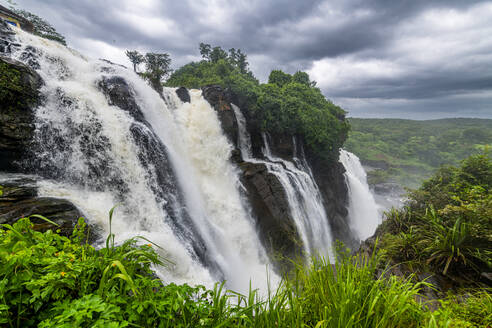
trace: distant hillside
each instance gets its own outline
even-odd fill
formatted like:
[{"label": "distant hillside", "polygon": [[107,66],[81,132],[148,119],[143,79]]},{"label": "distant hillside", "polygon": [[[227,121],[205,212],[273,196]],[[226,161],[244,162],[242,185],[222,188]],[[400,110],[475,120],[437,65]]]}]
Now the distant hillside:
[{"label": "distant hillside", "polygon": [[371,119],[349,118],[352,130],[344,147],[358,156],[364,165],[376,168],[368,173],[369,183],[395,182],[408,187],[417,187],[423,179],[428,178],[440,165],[456,165],[462,160],[470,155],[484,150],[487,145],[492,145],[492,119],[471,119],[461,118],[420,121],[399,119]]}]

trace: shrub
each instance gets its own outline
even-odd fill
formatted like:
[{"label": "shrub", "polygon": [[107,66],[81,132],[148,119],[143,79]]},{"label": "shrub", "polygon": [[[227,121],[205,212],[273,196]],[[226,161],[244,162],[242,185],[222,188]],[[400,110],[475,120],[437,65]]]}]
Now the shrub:
[{"label": "shrub", "polygon": [[450,274],[477,280],[481,272],[492,270],[492,228],[490,221],[492,214],[492,197],[490,193],[492,169],[492,160],[486,155],[476,155],[465,159],[460,167],[443,167],[434,176],[424,183],[420,189],[412,191],[409,195],[409,203],[407,207],[386,213],[386,219],[378,229],[378,233],[382,238],[381,245],[392,259],[397,262],[407,260],[419,263],[423,268],[430,264],[432,270],[446,275]]}]

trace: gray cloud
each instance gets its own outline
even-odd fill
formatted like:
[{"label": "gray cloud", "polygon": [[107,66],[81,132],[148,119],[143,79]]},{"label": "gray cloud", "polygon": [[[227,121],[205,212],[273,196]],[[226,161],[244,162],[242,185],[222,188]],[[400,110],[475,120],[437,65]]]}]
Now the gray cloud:
[{"label": "gray cloud", "polygon": [[251,66],[257,76],[262,80],[266,79],[270,70],[279,68],[292,73],[300,69],[309,71],[327,97],[339,103],[354,116],[373,116],[409,117],[416,113],[420,117],[471,116],[492,117],[492,97],[486,93],[492,86],[492,2],[452,0],[440,1],[421,0],[407,1],[379,0],[317,0],[311,1],[277,0],[273,1],[255,0],[249,1],[207,0],[168,1],[150,0],[131,1],[89,0],[17,0],[18,6],[43,16],[66,36],[71,46],[93,57],[103,57],[129,65],[122,51],[126,49],[138,49],[142,51],[165,51],[171,53],[175,68],[198,58],[198,42],[205,42],[225,48],[240,48],[248,53]]}]

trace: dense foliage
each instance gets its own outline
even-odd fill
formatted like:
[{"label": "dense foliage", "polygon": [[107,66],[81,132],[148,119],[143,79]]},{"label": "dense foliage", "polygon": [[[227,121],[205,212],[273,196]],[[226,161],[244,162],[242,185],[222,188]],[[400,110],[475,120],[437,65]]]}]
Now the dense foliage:
[{"label": "dense foliage", "polygon": [[292,75],[276,70],[271,72],[268,83],[262,85],[247,68],[246,56],[239,50],[232,49],[227,53],[219,47],[212,48],[208,45],[201,44],[200,49],[203,57],[202,61],[188,64],[176,70],[167,81],[168,86],[183,86],[189,88],[199,88],[206,85],[216,84],[231,91],[239,105],[248,112],[252,122],[258,122],[260,129],[273,134],[296,134],[304,139],[309,149],[324,159],[333,160],[338,158],[338,149],[343,145],[349,129],[349,125],[345,118],[345,111],[328,101],[305,72],[298,72]]},{"label": "dense foliage", "polygon": [[363,119],[349,118],[352,129],[344,147],[358,156],[364,164],[382,169],[372,171],[368,173],[370,183],[393,181],[409,187],[416,188],[424,179],[428,178],[441,164],[458,165],[460,161],[473,154],[479,153],[487,145],[492,145],[492,120],[480,119],[447,119],[424,121],[417,121],[397,119]]},{"label": "dense foliage", "polygon": [[85,222],[80,219],[71,238],[63,237],[51,231],[39,233],[29,219],[21,219],[12,226],[6,224],[0,231],[0,325],[9,327],[261,327],[486,327],[492,320],[492,298],[485,292],[469,295],[466,300],[453,297],[442,301],[442,308],[433,313],[420,303],[417,294],[426,283],[413,283],[411,279],[382,275],[378,271],[381,264],[379,257],[350,256],[340,251],[335,266],[322,259],[313,259],[310,266],[298,265],[291,278],[285,278],[279,287],[270,291],[266,298],[262,299],[253,290],[246,296],[222,289],[223,285],[217,285],[213,290],[185,285],[164,284],[151,272],[151,265],[173,265],[161,261],[151,244],[140,244],[136,238],[117,246],[113,245],[110,233],[105,247],[98,251],[85,242]]},{"label": "dense foliage", "polygon": [[83,241],[85,224],[81,219],[71,239],[59,235],[50,231],[43,233],[34,230],[35,226],[27,219],[21,219],[12,226],[4,225],[5,229],[0,231],[0,325],[15,327],[125,327],[129,325],[143,327],[174,327],[183,326],[192,327],[204,323],[217,324],[210,311],[217,311],[208,304],[218,292],[205,291],[203,287],[177,286],[173,284],[163,286],[150,269],[151,265],[163,264],[149,243],[145,245],[137,245],[137,239],[132,239],[117,247],[108,243],[106,248],[97,250]]},{"label": "dense foliage", "polygon": [[387,219],[378,229],[378,234],[382,236],[381,246],[387,251],[389,258],[397,262],[408,262],[420,270],[428,270],[464,280],[479,281],[481,272],[492,272],[492,170],[492,161],[488,155],[481,154],[470,157],[463,161],[460,167],[443,167],[430,179],[423,184],[421,188],[410,192],[408,206],[400,210],[393,210],[387,214]]}]

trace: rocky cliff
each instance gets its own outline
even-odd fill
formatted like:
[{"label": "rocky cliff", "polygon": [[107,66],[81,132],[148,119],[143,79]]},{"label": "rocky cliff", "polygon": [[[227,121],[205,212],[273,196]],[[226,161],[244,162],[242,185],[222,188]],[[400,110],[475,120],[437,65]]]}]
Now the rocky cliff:
[{"label": "rocky cliff", "polygon": [[[53,143],[52,152],[63,151],[63,144],[49,138],[44,142],[43,133],[50,136],[50,130],[35,135],[35,120],[34,109],[44,101],[38,94],[43,82],[39,75],[33,70],[40,66],[36,62],[35,49],[26,48],[23,59],[30,67],[5,57],[0,57],[0,149],[0,172],[28,174],[44,178],[61,180],[96,187],[102,184],[114,187],[123,202],[129,193],[129,187],[114,174],[108,174],[105,160],[90,162],[87,177],[82,181],[48,166],[42,168],[29,158],[37,143]],[[259,124],[249,114],[248,107],[242,108],[252,145],[252,156],[260,161],[249,160],[242,158],[238,143],[238,122],[231,104],[243,105],[239,97],[217,86],[203,87],[203,95],[216,110],[224,132],[234,146],[231,158],[240,170],[240,177],[244,190],[244,197],[250,205],[261,240],[267,251],[273,258],[281,258],[279,265],[287,264],[287,260],[302,255],[304,246],[290,209],[288,195],[277,175],[273,174],[261,160],[265,160],[262,150],[265,146]],[[98,88],[106,96],[108,103],[128,113],[134,120],[130,128],[132,136],[139,149],[138,157],[143,167],[155,163],[156,181],[153,192],[162,203],[177,229],[196,241],[194,251],[203,262],[212,263],[196,228],[186,215],[173,215],[173,211],[179,211],[182,197],[174,177],[165,147],[158,140],[135,100],[134,95],[124,78],[109,74],[97,83]],[[304,141],[294,135],[271,134],[268,139],[273,156],[292,162],[297,158],[305,157],[321,194],[333,236],[351,247],[356,244],[347,223],[347,190],[343,176],[344,168],[339,162],[328,163],[311,154],[303,154]],[[0,215],[2,222],[11,222],[19,217],[40,214],[59,221],[67,233],[82,213],[67,200],[38,197],[35,180],[14,180],[2,182],[4,191],[0,197]],[[8,55],[13,48],[17,47],[8,28],[2,27],[0,31],[0,54]],[[81,147],[84,156],[91,157],[91,152],[97,152],[99,158],[105,158],[105,143],[102,139],[93,146]],[[91,131],[80,130],[85,127],[73,125],[73,138],[88,134],[97,139],[98,131],[97,123]],[[175,91],[182,101],[189,102],[191,97],[185,87]],[[111,63],[102,68],[103,72],[111,72]]]},{"label": "rocky cliff", "polygon": [[[237,96],[218,86],[213,85],[202,88],[204,96],[217,112],[223,128],[231,143],[236,146],[231,159],[236,162],[241,170],[241,181],[246,190],[246,195],[251,205],[261,239],[266,249],[274,256],[292,258],[301,255],[303,246],[288,206],[287,195],[278,178],[267,170],[264,164],[245,161],[241,156],[238,147],[238,134],[237,120],[231,106],[234,101],[241,101]],[[306,158],[323,198],[324,205],[334,237],[350,247],[358,247],[358,242],[353,236],[348,224],[347,215],[348,191],[343,174],[345,170],[340,162],[329,163],[312,154],[307,153]],[[276,156],[289,161],[294,161],[294,157],[301,158],[301,150],[305,148],[303,140],[295,137],[296,145],[293,136],[279,134],[269,135],[271,152]],[[259,124],[252,119],[246,107],[241,109],[246,118],[248,131],[251,136],[253,157],[258,158],[263,158],[262,149],[264,145]]]},{"label": "rocky cliff", "polygon": [[[38,191],[35,175],[39,172],[30,165],[31,149],[33,142],[35,125],[34,118],[34,110],[42,101],[38,90],[43,84],[41,77],[31,68],[6,56],[16,46],[12,37],[13,33],[4,23],[0,21],[0,179],[0,224],[11,224],[21,217],[27,217],[33,214],[38,214],[49,218],[59,225],[57,229],[64,235],[70,235],[73,227],[82,213],[68,200],[38,196]],[[37,230],[54,229],[54,226],[38,218],[32,218]],[[25,174],[31,174],[29,178],[21,177]]]}]

